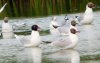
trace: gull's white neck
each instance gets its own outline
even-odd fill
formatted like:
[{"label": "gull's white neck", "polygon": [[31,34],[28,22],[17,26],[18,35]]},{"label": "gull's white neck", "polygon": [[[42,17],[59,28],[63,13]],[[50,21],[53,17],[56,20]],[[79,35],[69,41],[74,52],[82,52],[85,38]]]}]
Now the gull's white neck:
[{"label": "gull's white neck", "polygon": [[40,39],[39,32],[37,31],[33,31],[32,29],[31,36],[31,42],[35,42],[40,41]]},{"label": "gull's white neck", "polygon": [[72,42],[76,43],[78,40],[78,38],[76,34],[69,33],[69,36]]},{"label": "gull's white neck", "polygon": [[39,37],[37,36],[39,36],[39,32],[38,31],[34,31],[32,30],[31,36]]},{"label": "gull's white neck", "polygon": [[2,27],[3,32],[4,31],[9,31],[7,32],[12,31],[13,31],[12,26],[8,23],[3,22]]},{"label": "gull's white neck", "polygon": [[93,11],[91,7],[90,9],[87,5],[86,8],[85,14],[92,13],[93,13]]}]

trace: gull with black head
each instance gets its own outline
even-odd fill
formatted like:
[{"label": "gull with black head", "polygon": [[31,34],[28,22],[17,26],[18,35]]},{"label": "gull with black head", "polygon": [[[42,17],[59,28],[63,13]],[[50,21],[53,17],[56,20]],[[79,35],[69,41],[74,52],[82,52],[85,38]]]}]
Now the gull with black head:
[{"label": "gull with black head", "polygon": [[[21,36],[15,35],[16,39],[20,41],[22,43],[23,43],[24,46],[29,47],[34,46],[32,47],[38,46],[42,43],[41,42],[40,36],[38,31],[40,31],[40,27],[38,25],[34,25],[31,27],[32,31],[30,36]],[[29,44],[26,44],[27,43]]]}]

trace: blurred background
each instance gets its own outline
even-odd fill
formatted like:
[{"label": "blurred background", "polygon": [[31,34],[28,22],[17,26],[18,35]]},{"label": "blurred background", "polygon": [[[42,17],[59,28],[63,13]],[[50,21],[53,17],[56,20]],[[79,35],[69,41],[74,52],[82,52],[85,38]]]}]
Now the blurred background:
[{"label": "blurred background", "polygon": [[85,11],[86,5],[87,3],[91,1],[96,4],[96,9],[95,7],[94,11],[100,10],[100,0],[0,0],[0,9],[7,1],[7,5],[6,7],[2,13],[0,13],[0,19],[1,19],[6,16],[11,17],[39,17],[51,15],[65,14],[70,13],[76,13]]}]

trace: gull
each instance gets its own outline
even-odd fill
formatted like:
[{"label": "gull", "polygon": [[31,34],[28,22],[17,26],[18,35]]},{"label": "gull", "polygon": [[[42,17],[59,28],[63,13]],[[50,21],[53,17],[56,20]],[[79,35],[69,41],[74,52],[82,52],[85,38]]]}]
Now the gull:
[{"label": "gull", "polygon": [[69,25],[68,21],[70,20],[68,18],[65,24],[65,25],[58,27],[57,29],[60,33],[60,35],[64,35],[68,33]]},{"label": "gull", "polygon": [[81,15],[79,19],[81,24],[92,24],[94,16],[93,13],[93,8],[95,8],[95,4],[91,2],[90,2],[86,5],[86,9],[85,12],[83,16],[82,17]]},{"label": "gull", "polygon": [[73,48],[77,45],[78,41],[78,38],[76,34],[77,31],[73,28],[71,28],[69,34],[69,36],[65,37],[61,37],[57,40],[54,41],[49,44],[48,45],[52,47],[60,47],[62,49],[66,49]]},{"label": "gull", "polygon": [[0,14],[2,12],[7,4],[6,2],[1,8],[0,10]]},{"label": "gull", "polygon": [[64,19],[65,20],[61,22],[60,27],[63,26],[67,25],[65,24],[70,22],[67,20],[69,20],[67,15],[65,15]]},{"label": "gull", "polygon": [[12,26],[8,21],[8,17],[6,17],[5,16],[4,21],[2,24],[2,35],[4,39],[9,39],[14,37],[13,29]]},{"label": "gull", "polygon": [[74,19],[79,26],[80,24],[80,19],[79,21],[80,17],[79,16],[75,16]]},{"label": "gull", "polygon": [[77,24],[75,20],[69,21],[71,22],[67,21],[68,22],[70,23],[66,23],[66,25],[62,27],[59,27],[58,29],[61,35],[69,35],[69,31],[72,27],[73,28],[77,31],[78,31],[76,27],[76,23]]},{"label": "gull", "polygon": [[51,35],[57,36],[60,35],[60,32],[56,29],[61,26],[59,25],[58,24],[56,20],[57,18],[54,16],[51,21],[50,26],[50,31]]},{"label": "gull", "polygon": [[70,29],[73,28],[76,30],[77,33],[78,31],[77,27],[76,29],[76,24],[79,24],[74,20],[72,20],[70,24]]},{"label": "gull", "polygon": [[[40,36],[38,30],[39,32],[40,28],[38,25],[34,25],[31,27],[32,31],[30,36],[21,36],[15,35],[16,39],[20,41],[20,42],[24,44],[25,47],[30,47],[34,46],[32,47],[39,46],[41,42]],[[27,43],[29,44],[26,44]]]}]

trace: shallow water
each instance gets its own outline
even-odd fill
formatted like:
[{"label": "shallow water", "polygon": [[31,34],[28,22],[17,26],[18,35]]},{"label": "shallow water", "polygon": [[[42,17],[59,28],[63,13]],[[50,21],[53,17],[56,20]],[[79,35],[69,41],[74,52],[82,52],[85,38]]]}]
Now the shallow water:
[{"label": "shallow water", "polygon": [[[54,49],[47,46],[43,46],[43,45],[42,43],[41,48],[37,47],[33,48],[34,47],[28,48],[23,47],[23,44],[21,43],[17,40],[15,38],[11,39],[0,39],[0,63],[100,63],[100,20],[99,22],[100,16],[100,12],[95,12],[94,14],[95,16],[94,21],[92,25],[87,25],[77,26],[80,31],[80,33],[78,33],[79,39],[79,41],[76,47],[75,48],[75,49],[64,50]],[[20,24],[20,23],[24,23],[28,24],[25,26],[21,26],[17,27],[16,25],[15,30],[15,32],[17,32],[30,31],[30,26],[34,24],[38,24],[43,30],[48,30],[49,28],[49,24],[51,17],[50,15],[49,17],[39,18],[30,18],[16,19],[10,20],[11,24],[13,24],[17,22]],[[57,18],[60,23],[60,19],[62,21],[64,17],[64,15],[61,15],[57,16]],[[80,13],[76,14],[69,14],[69,16],[79,15]],[[48,38],[47,40],[49,41],[48,39],[52,39],[48,34]],[[0,22],[1,25],[2,21],[2,19]],[[0,29],[1,31],[1,27],[0,25]],[[45,33],[44,31],[43,33]]]}]

